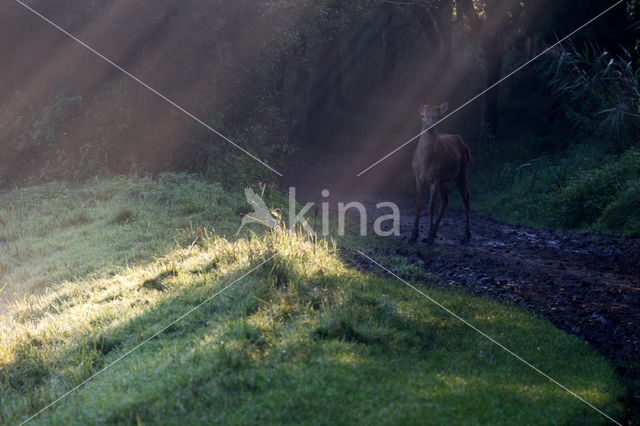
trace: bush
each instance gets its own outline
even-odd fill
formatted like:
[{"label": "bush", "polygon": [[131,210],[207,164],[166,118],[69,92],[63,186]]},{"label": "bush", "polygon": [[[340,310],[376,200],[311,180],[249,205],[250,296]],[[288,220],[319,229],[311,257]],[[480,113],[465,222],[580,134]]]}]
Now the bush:
[{"label": "bush", "polygon": [[[535,226],[546,226],[562,228],[587,228],[631,235],[640,233],[640,150],[633,148],[619,155],[603,155],[604,148],[590,144],[581,144],[573,147],[563,154],[543,155],[529,161],[517,160],[505,161],[501,166],[496,163],[487,163],[479,170],[473,169],[475,206],[503,220]],[[476,157],[486,155],[481,151]],[[523,152],[529,151],[527,147],[523,147]],[[517,144],[526,144],[523,140]]]},{"label": "bush", "polygon": [[604,229],[619,230],[628,235],[640,235],[640,177],[629,182],[624,190],[619,192],[615,200],[604,209],[599,222]]},{"label": "bush", "polygon": [[620,156],[610,158],[602,165],[593,169],[584,171],[569,180],[567,184],[560,188],[552,202],[559,214],[560,225],[568,227],[577,227],[595,223],[611,203],[615,202],[627,189],[631,180],[636,179],[640,176],[640,152],[633,149]]},{"label": "bush", "polygon": [[581,49],[571,43],[542,73],[543,78],[549,78],[549,85],[553,94],[563,105],[562,109],[567,120],[573,127],[574,142],[582,143],[586,140],[603,145],[613,152],[620,152],[637,143],[640,114],[640,69],[628,52],[622,57],[616,57],[592,44],[584,45]]}]

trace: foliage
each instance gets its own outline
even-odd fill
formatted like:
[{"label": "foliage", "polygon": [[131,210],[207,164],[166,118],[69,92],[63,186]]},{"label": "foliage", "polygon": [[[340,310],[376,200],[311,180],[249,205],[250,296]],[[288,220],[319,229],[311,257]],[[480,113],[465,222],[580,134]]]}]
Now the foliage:
[{"label": "foliage", "polygon": [[559,120],[548,136],[528,136],[509,144],[485,143],[476,154],[481,163],[476,171],[476,191],[482,207],[507,220],[545,226],[594,229],[629,234],[639,234],[640,230],[637,225],[640,215],[633,197],[637,194],[636,183],[640,175],[640,156],[637,146],[640,133],[640,68],[630,57],[620,58],[599,49],[595,44],[586,44],[581,48],[571,44],[555,58],[538,68],[540,75],[549,80],[549,86],[559,105],[565,120]]},{"label": "foliage", "polygon": [[[23,218],[14,244],[41,239],[59,240],[60,246],[42,247],[31,261],[48,264],[48,275],[76,266],[52,261],[58,252],[78,242],[67,239],[69,229],[93,227],[85,236],[88,247],[99,244],[109,260],[106,275],[79,271],[45,293],[25,298],[0,315],[0,399],[0,423],[18,423],[121,357],[146,339],[159,334],[33,420],[37,423],[72,424],[101,423],[363,423],[397,422],[414,424],[434,417],[445,423],[467,422],[471,413],[480,422],[493,422],[497,411],[509,423],[543,423],[552,418],[559,423],[599,424],[602,418],[582,402],[532,370],[396,280],[364,274],[345,265],[326,241],[311,242],[308,236],[281,229],[234,239],[222,237],[224,230],[238,222],[232,207],[237,197],[214,185],[182,175],[165,175],[158,181],[131,179],[97,180],[87,185],[51,184],[4,193],[0,212],[3,225],[16,226],[15,214]],[[542,370],[612,416],[618,416],[621,387],[610,365],[586,345],[537,317],[516,308],[461,292],[437,290],[424,286],[423,291],[501,341]],[[171,249],[139,258],[121,269],[120,240],[103,238],[120,228],[141,239],[137,250],[151,249],[157,239],[171,240],[179,223],[189,231]],[[216,228],[190,228],[189,222],[206,217]],[[38,236],[44,220],[67,223]],[[66,209],[88,209],[79,223],[74,215],[60,217]],[[84,255],[88,266],[99,268],[92,252]],[[19,266],[14,262],[6,267],[10,278]],[[397,263],[400,274],[410,266]]]},{"label": "foliage", "polygon": [[632,235],[640,235],[640,198],[640,178],[634,180],[630,180],[618,194],[616,198],[604,209],[600,218],[600,222],[605,229],[621,229],[626,233]]},{"label": "foliage", "polygon": [[[64,39],[53,38],[49,51],[59,50],[71,57],[33,75],[19,75],[21,58],[15,58],[16,67],[10,90],[3,94],[3,103],[0,109],[0,133],[3,149],[0,153],[0,185],[63,179],[79,181],[109,173],[155,173],[168,170],[200,173],[225,184],[240,186],[252,181],[274,179],[272,173],[261,165],[243,160],[246,155],[134,81],[88,53],[71,55],[78,48]],[[64,27],[68,20],[80,17],[111,34],[101,39],[98,50],[165,96],[276,169],[288,157],[290,121],[284,108],[277,82],[280,78],[282,57],[298,39],[290,14],[299,14],[305,5],[292,7],[291,2],[264,5],[242,0],[202,1],[154,0],[148,8],[138,9],[132,4],[113,14],[106,12],[108,4],[74,0],[50,9],[46,14]],[[28,16],[11,5],[2,5],[0,19],[15,38],[25,40],[24,50],[33,49],[33,56],[39,57],[38,34],[18,24]],[[7,62],[13,64],[13,48],[7,52]],[[118,57],[117,53],[131,50],[131,57]],[[52,28],[43,27],[49,37]],[[39,84],[38,78],[46,80],[47,84]],[[89,44],[97,44],[96,40],[88,39]]]},{"label": "foliage", "polygon": [[[640,150],[631,150],[620,156],[610,157],[594,168],[581,171],[566,182],[553,199],[553,204],[558,213],[560,224],[564,226],[575,227],[595,223],[611,203],[617,202],[617,207],[611,207],[615,210],[609,212],[608,218],[605,223],[612,224],[616,223],[611,217],[614,211],[619,211],[622,206],[617,200],[632,188],[640,175]],[[640,210],[630,209],[624,213],[632,217],[640,218]],[[623,224],[618,219],[618,224]]]},{"label": "foliage", "polygon": [[623,150],[638,142],[640,121],[640,68],[631,58],[628,52],[625,58],[615,57],[607,51],[599,49],[595,44],[586,44],[580,49],[574,44],[570,44],[550,65],[545,73],[548,78],[553,95],[562,100],[565,114],[576,130],[575,141],[579,143],[588,140],[600,143],[617,152]]},{"label": "foliage", "polygon": [[[516,154],[511,154],[511,160],[498,159],[488,167],[473,171],[476,184],[473,188],[478,207],[508,221],[540,226],[589,229],[632,235],[640,234],[638,223],[640,219],[640,209],[636,209],[637,182],[640,175],[640,150],[633,148],[621,154],[604,154],[602,147],[590,145],[576,145],[563,154],[542,154],[534,159],[523,162],[531,152],[526,147],[528,143],[532,152],[549,143],[534,138],[520,141],[516,146],[522,148],[521,160],[514,160]],[[487,158],[491,150],[483,149],[478,152],[479,158]]]},{"label": "foliage", "polygon": [[21,174],[12,163],[16,162],[26,169],[34,163],[39,153],[44,151],[52,153],[45,161],[39,163],[37,169],[29,170],[32,181],[40,181],[44,179],[79,179],[105,174],[104,149],[99,137],[92,137],[76,148],[72,148],[64,124],[82,109],[83,99],[79,96],[69,96],[59,91],[42,109],[32,108],[23,94],[19,93],[14,94],[12,101],[0,107],[0,133],[9,140],[5,148],[0,154],[0,164],[4,164],[5,176],[0,176],[0,186],[7,177],[8,169],[12,168],[12,180]]}]

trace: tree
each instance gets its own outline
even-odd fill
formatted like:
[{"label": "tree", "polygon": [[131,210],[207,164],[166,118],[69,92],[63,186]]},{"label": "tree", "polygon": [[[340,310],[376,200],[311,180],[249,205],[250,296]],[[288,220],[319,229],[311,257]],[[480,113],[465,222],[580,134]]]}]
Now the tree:
[{"label": "tree", "polygon": [[385,91],[388,97],[393,96],[394,90],[394,85],[395,73],[397,65],[398,48],[397,41],[397,30],[394,25],[396,18],[396,5],[387,2],[382,3],[383,15],[383,21],[382,42],[384,50],[384,59],[382,73],[382,78]]},{"label": "tree", "polygon": [[[531,2],[522,2],[518,0],[486,0],[479,2],[472,0],[458,0],[457,4],[470,30],[471,39],[479,40],[479,46],[485,62],[486,70],[485,86],[489,87],[500,80],[504,56],[510,46],[515,44],[524,37],[524,29],[528,25],[526,12]],[[497,87],[485,93],[483,100],[483,121],[490,132],[496,135],[498,130],[498,122],[499,92]]]}]

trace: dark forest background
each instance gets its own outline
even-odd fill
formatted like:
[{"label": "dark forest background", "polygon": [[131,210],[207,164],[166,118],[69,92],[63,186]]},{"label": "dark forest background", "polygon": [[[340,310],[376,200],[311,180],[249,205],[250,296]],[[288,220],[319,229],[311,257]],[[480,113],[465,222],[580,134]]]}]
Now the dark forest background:
[{"label": "dark forest background", "polygon": [[[354,150],[367,151],[373,160],[419,131],[418,105],[447,101],[454,109],[614,3],[601,1],[427,0],[390,1],[372,0],[288,0],[276,1],[224,0],[153,0],[144,2],[83,0],[29,1],[29,5],[275,168],[284,167],[288,158],[312,145],[353,144]],[[640,161],[637,150],[639,110],[637,1],[626,1],[563,44],[446,121],[443,128],[462,134],[475,151],[474,179],[478,205],[514,220],[527,220],[546,225],[580,226],[602,221],[603,211],[625,196],[623,216],[636,206],[640,185]],[[156,173],[169,170],[190,172],[230,185],[273,180],[275,175],[15,2],[1,2],[0,7],[0,185],[6,187],[56,179],[83,180],[97,175]],[[409,149],[384,167],[410,175],[409,167],[400,168],[413,150]],[[547,206],[543,213],[530,217],[531,203]],[[616,216],[610,228],[636,226]]]}]

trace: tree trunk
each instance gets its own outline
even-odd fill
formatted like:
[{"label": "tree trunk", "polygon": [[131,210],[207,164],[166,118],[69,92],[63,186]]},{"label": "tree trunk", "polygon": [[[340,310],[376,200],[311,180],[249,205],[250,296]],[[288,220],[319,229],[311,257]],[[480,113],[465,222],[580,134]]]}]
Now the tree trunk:
[{"label": "tree trunk", "polygon": [[415,6],[414,11],[415,15],[419,22],[427,41],[426,47],[431,54],[429,61],[423,72],[424,77],[421,92],[428,96],[431,102],[439,102],[447,100],[449,95],[447,86],[440,84],[449,67],[451,58],[452,30],[452,3],[449,1],[443,1],[435,5],[428,8],[425,6]]},{"label": "tree trunk", "polygon": [[291,105],[295,106],[290,111],[293,123],[291,129],[290,138],[303,135],[305,131],[307,118],[306,111],[308,100],[310,77],[307,62],[307,42],[306,37],[303,33],[300,37],[296,52],[295,64],[295,75],[292,90],[292,100]]},{"label": "tree trunk", "polygon": [[387,96],[390,98],[394,95],[394,82],[397,58],[397,39],[396,34],[393,28],[393,24],[395,20],[395,5],[388,3],[384,3],[383,6],[384,17],[383,26],[383,34],[384,60],[382,74],[383,86]]},{"label": "tree trunk", "polygon": [[420,72],[421,80],[418,92],[419,97],[418,102],[440,102],[435,92],[435,88],[438,87],[438,78],[437,74],[439,57],[439,48],[440,42],[434,21],[429,11],[424,5],[417,5],[414,9],[414,13],[420,25],[427,42],[425,49],[429,54]]},{"label": "tree trunk", "polygon": [[[494,84],[500,79],[503,57],[503,53],[496,40],[489,40],[484,47],[487,74],[486,79],[486,88]],[[495,137],[498,131],[498,117],[499,87],[494,87],[485,94],[483,98],[483,121],[488,128],[488,131]]]},{"label": "tree trunk", "polygon": [[436,17],[440,43],[440,55],[441,65],[443,69],[447,69],[449,66],[451,61],[452,47],[453,21],[453,5],[451,0],[447,0],[440,3],[439,4]]},{"label": "tree trunk", "polygon": [[305,136],[311,140],[316,136],[321,124],[321,115],[324,108],[330,97],[334,85],[333,68],[332,64],[334,56],[333,47],[333,43],[329,41],[325,41],[318,46],[318,55],[317,60],[313,69],[313,75],[309,87],[305,124]]},{"label": "tree trunk", "polygon": [[322,112],[329,101],[333,99],[339,108],[346,108],[347,103],[344,95],[342,69],[342,58],[340,46],[340,29],[336,28],[330,28],[325,30],[323,39],[325,40],[318,47],[318,55],[313,74],[309,90],[307,109],[307,116],[305,130],[305,134],[311,139],[316,135],[320,127],[322,119]]},{"label": "tree trunk", "polygon": [[276,64],[277,72],[275,78],[274,86],[276,101],[276,103],[280,110],[284,110],[285,106],[285,82],[287,70],[287,65],[289,56],[289,52],[285,51],[279,55]]},{"label": "tree trunk", "polygon": [[342,57],[341,42],[342,37],[340,29],[335,29],[334,32],[331,43],[332,63],[332,82],[334,98],[336,104],[339,108],[344,109],[347,107],[346,99],[344,94]]}]

